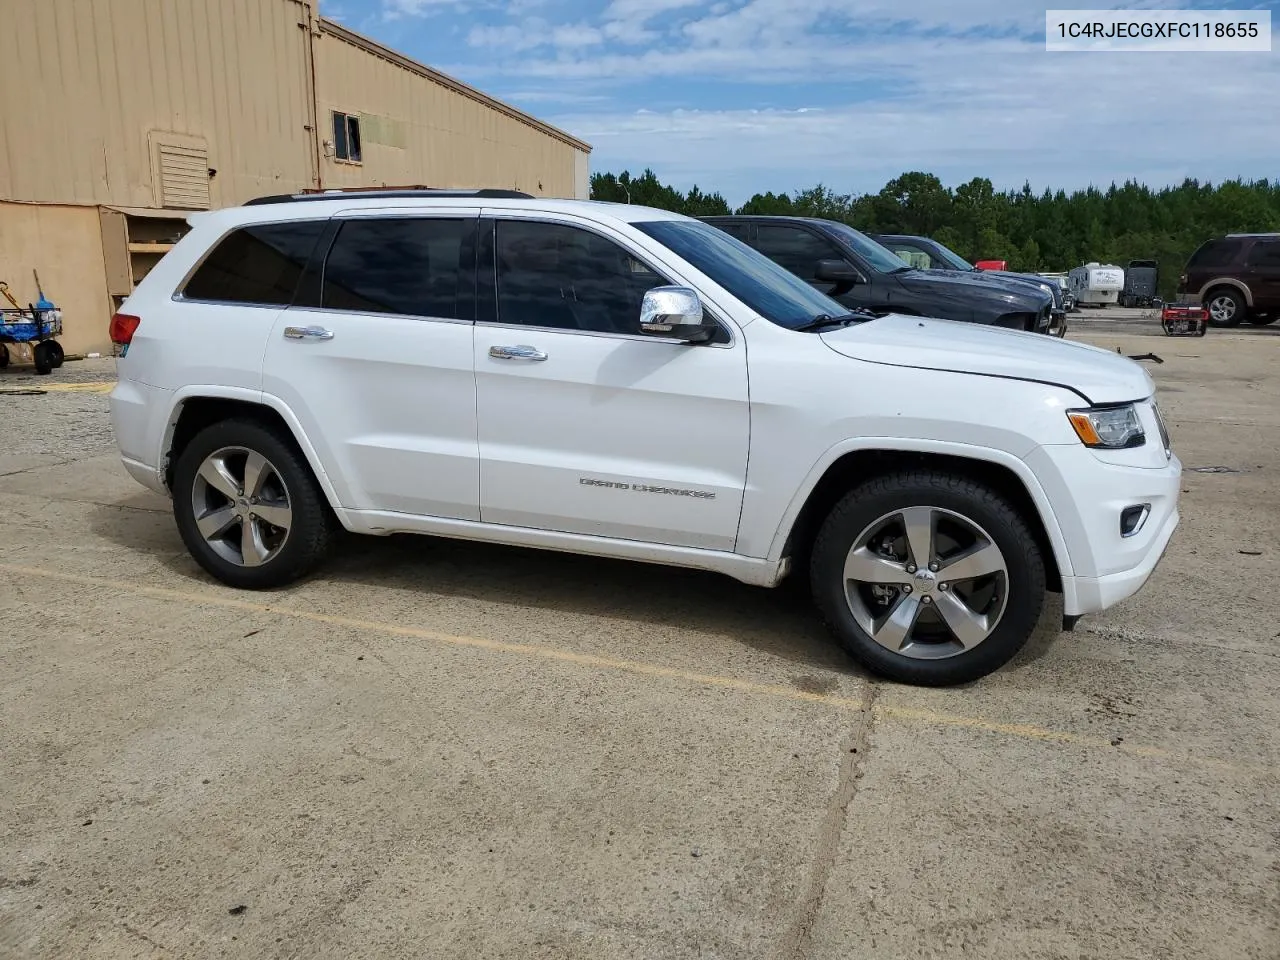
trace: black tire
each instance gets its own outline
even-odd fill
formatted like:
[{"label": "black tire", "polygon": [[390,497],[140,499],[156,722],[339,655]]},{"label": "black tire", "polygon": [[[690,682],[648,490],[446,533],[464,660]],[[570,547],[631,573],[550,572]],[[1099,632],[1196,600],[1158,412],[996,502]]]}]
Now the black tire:
[{"label": "black tire", "polygon": [[[926,470],[893,474],[869,481],[851,490],[831,511],[821,528],[813,548],[810,575],[815,602],[829,629],[852,657],[874,673],[903,683],[925,686],[948,686],[977,680],[1004,665],[1023,647],[1036,627],[1043,608],[1046,578],[1044,559],[1029,526],[1016,509],[994,490],[962,476]],[[921,659],[894,652],[876,642],[856,621],[845,594],[844,563],[859,534],[886,514],[911,507],[932,507],[957,514],[982,528],[1003,555],[1007,573],[1004,611],[989,637],[967,650],[942,659]]]},{"label": "black tire", "polygon": [[1247,318],[1247,322],[1256,326],[1264,326],[1272,323],[1280,318],[1280,314],[1253,314]]},{"label": "black tire", "polygon": [[[1208,321],[1209,325],[1221,328],[1236,327],[1243,321],[1247,313],[1247,305],[1242,294],[1233,288],[1229,287],[1221,287],[1213,290],[1204,296],[1203,302],[1208,313]],[[1212,305],[1219,300],[1231,302],[1232,306],[1230,316],[1222,319],[1215,318]]]},{"label": "black tire", "polygon": [[37,375],[48,375],[60,364],[61,348],[55,341],[39,341],[33,348],[33,359]]},{"label": "black tire", "polygon": [[49,344],[51,351],[51,358],[52,364],[55,369],[60,368],[63,364],[65,360],[65,351],[56,340],[45,341]]},{"label": "black tire", "polygon": [[[337,531],[338,523],[309,465],[291,436],[279,430],[248,419],[233,419],[213,424],[199,432],[180,454],[175,467],[173,486],[173,510],[180,534],[192,557],[208,572],[223,583],[242,589],[267,589],[284,586],[308,574],[324,560]],[[227,447],[245,448],[266,458],[284,483],[292,516],[288,532],[277,553],[258,566],[245,566],[229,561],[218,553],[198,530],[193,499],[196,476],[207,457]]]},{"label": "black tire", "polygon": [[5,344],[0,343],[0,369],[6,368],[9,364],[10,360],[10,352]]}]

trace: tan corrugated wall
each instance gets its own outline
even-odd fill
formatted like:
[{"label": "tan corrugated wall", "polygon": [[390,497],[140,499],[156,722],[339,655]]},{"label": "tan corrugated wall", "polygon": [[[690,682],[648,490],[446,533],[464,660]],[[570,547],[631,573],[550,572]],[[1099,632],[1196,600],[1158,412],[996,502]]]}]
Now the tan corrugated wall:
[{"label": "tan corrugated wall", "polygon": [[522,190],[540,196],[572,198],[583,195],[588,148],[564,136],[448,86],[402,62],[382,57],[349,39],[329,24],[316,41],[317,93],[321,139],[332,140],[332,110],[362,116],[362,161],[359,165],[338,161],[327,148],[322,168],[325,187],[414,184],[450,187],[490,187]]},{"label": "tan corrugated wall", "polygon": [[[111,350],[106,328],[111,309],[106,283],[98,210],[94,207],[0,202],[0,279],[7,281],[13,294],[24,307],[38,299],[33,270],[38,270],[41,287],[63,313],[64,333],[58,340],[68,354]],[[25,347],[9,346],[15,365],[30,360]],[[0,297],[4,308],[11,305]]]},{"label": "tan corrugated wall", "polygon": [[3,0],[0,36],[0,199],[64,203],[107,203],[141,207],[158,205],[152,177],[157,138],[171,133],[205,142],[209,165],[217,171],[209,186],[213,206],[236,204],[257,195],[312,186],[315,146],[308,129],[310,72],[305,28],[308,7],[292,0]]}]

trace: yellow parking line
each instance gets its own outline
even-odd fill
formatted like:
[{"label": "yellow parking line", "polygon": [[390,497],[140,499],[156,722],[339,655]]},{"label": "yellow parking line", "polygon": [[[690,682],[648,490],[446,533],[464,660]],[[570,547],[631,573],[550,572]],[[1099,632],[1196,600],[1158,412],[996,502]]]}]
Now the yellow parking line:
[{"label": "yellow parking line", "polygon": [[57,382],[49,383],[37,382],[36,386],[46,391],[59,392],[109,393],[115,387],[116,381],[108,381],[104,382]]},{"label": "yellow parking line", "polygon": [[[539,645],[507,642],[479,637],[452,634],[423,628],[323,613],[241,599],[233,596],[140,585],[129,582],[45,569],[0,563],[0,571],[33,580],[56,581],[149,597],[278,616],[365,632],[424,640],[441,644],[533,657],[604,670],[684,681],[700,685],[795,701],[808,702],[843,711],[865,712],[868,701],[735,678],[689,671],[638,661],[621,660]],[[1182,755],[1154,747],[1112,742],[1105,738],[1049,729],[1029,724],[1008,724],[986,719],[876,703],[871,709],[873,716],[918,722],[928,725],[964,728],[1028,739],[1119,751],[1136,756],[1173,760],[1235,771],[1254,770],[1252,766],[1240,765],[1210,757]]]}]

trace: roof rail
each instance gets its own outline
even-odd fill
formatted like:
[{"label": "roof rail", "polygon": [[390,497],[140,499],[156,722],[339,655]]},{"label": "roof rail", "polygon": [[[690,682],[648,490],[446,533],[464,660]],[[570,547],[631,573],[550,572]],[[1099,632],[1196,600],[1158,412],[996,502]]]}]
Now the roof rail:
[{"label": "roof rail", "polygon": [[1276,237],[1280,237],[1280,232],[1259,232],[1257,233],[1234,233],[1226,234],[1227,238]]},{"label": "roof rail", "polygon": [[308,190],[294,194],[271,195],[255,198],[245,202],[244,206],[340,199],[344,197],[362,197],[385,199],[397,198],[462,197],[485,199],[533,199],[533,195],[521,191],[489,188],[446,188],[412,187],[398,188],[360,187],[322,190]]}]

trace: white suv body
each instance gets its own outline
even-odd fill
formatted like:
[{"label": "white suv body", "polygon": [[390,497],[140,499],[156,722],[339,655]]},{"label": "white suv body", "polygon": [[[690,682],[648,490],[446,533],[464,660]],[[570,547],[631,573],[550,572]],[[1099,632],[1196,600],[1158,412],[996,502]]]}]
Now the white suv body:
[{"label": "white suv body", "polygon": [[[1154,406],[1152,378],[1137,363],[1098,348],[1014,331],[902,315],[863,321],[717,228],[666,211],[593,202],[425,192],[417,195],[310,197],[193,214],[191,230],[139,285],[113,321],[113,338],[124,344],[110,410],[124,466],[145,487],[173,496],[180,529],[197,560],[223,581],[242,587],[276,586],[311,569],[328,540],[321,527],[333,520],[356,534],[414,532],[707,569],[759,586],[774,586],[802,559],[824,617],[851,652],[874,670],[909,682],[950,684],[989,672],[1014,654],[1036,622],[1045,586],[1061,592],[1067,618],[1104,610],[1142,588],[1177,527],[1181,467]],[[794,329],[824,312],[836,318],[811,330]]]}]

